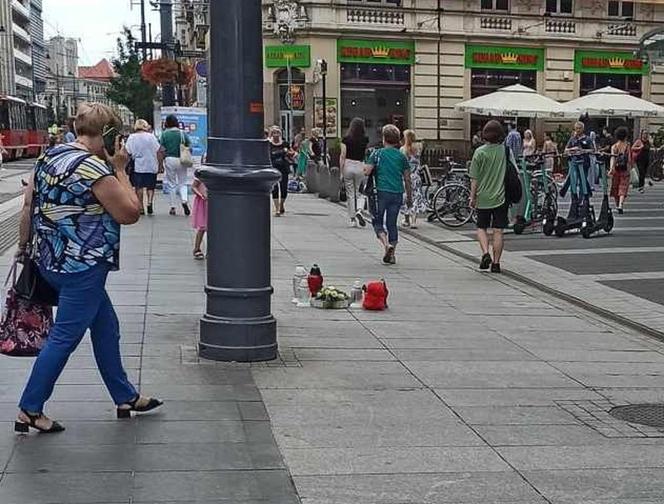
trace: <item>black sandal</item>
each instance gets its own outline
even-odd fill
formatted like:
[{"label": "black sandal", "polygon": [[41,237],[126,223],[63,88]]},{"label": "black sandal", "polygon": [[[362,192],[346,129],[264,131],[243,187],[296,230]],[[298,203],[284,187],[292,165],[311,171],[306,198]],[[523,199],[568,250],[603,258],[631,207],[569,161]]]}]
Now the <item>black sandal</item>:
[{"label": "black sandal", "polygon": [[29,433],[30,427],[42,433],[57,433],[65,430],[64,426],[63,426],[56,421],[52,421],[52,426],[48,429],[44,429],[38,426],[36,423],[39,419],[43,417],[43,413],[32,415],[24,410],[20,410],[29,420],[29,424],[18,420],[15,423],[15,433],[25,434]]},{"label": "black sandal", "polygon": [[163,405],[163,401],[154,398],[150,398],[147,404],[143,406],[138,406],[137,404],[141,397],[139,394],[134,400],[124,404],[131,406],[129,408],[125,408],[117,407],[117,419],[123,419],[130,418],[132,411],[141,413],[148,412],[159,407]]}]

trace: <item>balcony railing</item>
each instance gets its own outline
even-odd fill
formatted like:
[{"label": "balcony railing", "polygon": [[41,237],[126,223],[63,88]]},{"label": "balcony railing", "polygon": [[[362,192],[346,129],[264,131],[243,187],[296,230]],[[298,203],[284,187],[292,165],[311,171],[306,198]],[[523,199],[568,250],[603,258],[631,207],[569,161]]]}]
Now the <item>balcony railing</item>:
[{"label": "balcony railing", "polygon": [[32,79],[28,78],[17,73],[15,75],[15,80],[16,84],[29,88],[33,88],[33,83]]},{"label": "balcony railing", "polygon": [[637,37],[637,29],[636,25],[632,24],[622,24],[612,24],[608,26],[607,30],[607,34],[612,36],[623,37]]},{"label": "balcony railing", "polygon": [[480,22],[480,27],[485,30],[506,31],[512,31],[512,19],[507,17],[496,17],[492,16],[490,17],[481,17]]},{"label": "balcony railing", "polygon": [[33,61],[32,57],[28,54],[22,51],[16,47],[14,47],[14,54],[15,58],[19,60],[28,65],[32,65]]},{"label": "balcony railing", "polygon": [[28,43],[31,43],[32,41],[30,34],[24,29],[20,26],[13,22],[12,27],[13,34],[18,36]]},{"label": "balcony railing", "polygon": [[26,20],[30,20],[30,10],[20,2],[17,0],[12,0],[11,5],[14,10],[22,15]]},{"label": "balcony railing", "polygon": [[553,33],[572,34],[576,33],[576,22],[571,20],[547,20],[545,25],[545,29],[547,33]]},{"label": "balcony railing", "polygon": [[405,20],[403,12],[398,10],[366,9],[368,8],[347,8],[347,22],[357,24],[382,25],[404,25]]}]

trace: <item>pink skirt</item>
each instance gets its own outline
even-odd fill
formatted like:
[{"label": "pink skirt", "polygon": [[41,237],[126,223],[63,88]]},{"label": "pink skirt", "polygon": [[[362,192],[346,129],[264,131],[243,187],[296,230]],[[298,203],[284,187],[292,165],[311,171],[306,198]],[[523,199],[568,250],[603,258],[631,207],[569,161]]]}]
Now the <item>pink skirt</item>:
[{"label": "pink skirt", "polygon": [[207,200],[195,194],[192,207],[192,226],[195,230],[200,231],[204,231],[207,229],[208,209]]}]

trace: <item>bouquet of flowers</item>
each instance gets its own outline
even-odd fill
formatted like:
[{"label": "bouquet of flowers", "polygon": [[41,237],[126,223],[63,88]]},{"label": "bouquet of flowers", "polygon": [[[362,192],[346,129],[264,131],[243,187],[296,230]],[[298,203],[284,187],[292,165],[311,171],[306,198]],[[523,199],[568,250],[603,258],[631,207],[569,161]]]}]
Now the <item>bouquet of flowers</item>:
[{"label": "bouquet of flowers", "polygon": [[325,287],[320,290],[312,302],[313,306],[326,309],[339,309],[348,307],[350,302],[350,296],[346,293],[333,286]]}]

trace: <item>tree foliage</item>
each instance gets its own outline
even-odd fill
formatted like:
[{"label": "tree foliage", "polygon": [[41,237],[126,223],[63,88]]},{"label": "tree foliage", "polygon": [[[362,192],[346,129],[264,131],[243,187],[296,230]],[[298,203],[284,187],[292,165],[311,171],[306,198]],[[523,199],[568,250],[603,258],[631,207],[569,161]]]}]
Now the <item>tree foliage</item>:
[{"label": "tree foliage", "polygon": [[124,27],[122,36],[117,39],[117,55],[112,62],[116,76],[111,82],[111,86],[107,94],[109,98],[119,104],[125,105],[137,118],[142,118],[151,123],[153,122],[153,104],[156,92],[155,87],[143,79],[141,73],[141,57],[136,48],[136,40],[128,27]]}]

